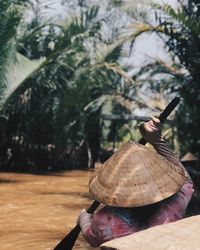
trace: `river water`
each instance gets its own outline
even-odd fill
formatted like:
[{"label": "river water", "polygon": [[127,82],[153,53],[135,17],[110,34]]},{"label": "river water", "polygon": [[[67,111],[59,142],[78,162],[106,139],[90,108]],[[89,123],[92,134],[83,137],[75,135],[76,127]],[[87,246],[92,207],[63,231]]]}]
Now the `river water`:
[{"label": "river water", "polygon": [[[17,250],[52,250],[65,235],[76,225],[75,222],[80,211],[84,208],[89,207],[92,201],[88,194],[88,182],[92,172],[86,171],[67,171],[65,172],[47,175],[39,175],[11,173],[0,173],[0,250],[6,250],[10,249]],[[91,250],[94,249],[88,245],[80,234],[73,249]]]}]

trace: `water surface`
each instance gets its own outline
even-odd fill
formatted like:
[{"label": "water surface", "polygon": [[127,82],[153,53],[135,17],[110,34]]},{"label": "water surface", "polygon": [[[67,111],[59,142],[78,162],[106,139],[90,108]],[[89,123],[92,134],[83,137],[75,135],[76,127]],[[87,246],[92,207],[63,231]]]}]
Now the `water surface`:
[{"label": "water surface", "polygon": [[[52,250],[56,245],[75,225],[76,218],[82,209],[89,206],[92,202],[88,194],[88,181],[92,173],[88,171],[68,171],[49,175],[40,175],[9,173],[0,173],[0,234],[1,250],[8,250],[12,249],[17,250]],[[75,246],[74,249],[93,250],[85,241],[80,234]]]}]

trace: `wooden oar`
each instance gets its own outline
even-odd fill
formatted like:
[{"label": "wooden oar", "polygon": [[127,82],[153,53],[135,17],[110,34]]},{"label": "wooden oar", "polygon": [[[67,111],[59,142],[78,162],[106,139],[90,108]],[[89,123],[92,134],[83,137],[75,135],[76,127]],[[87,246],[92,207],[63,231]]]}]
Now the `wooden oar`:
[{"label": "wooden oar", "polygon": [[[81,230],[80,226],[78,225],[76,225],[71,231],[71,232],[66,235],[63,239],[54,249],[55,250],[70,250],[72,249]],[[177,105],[179,103],[180,99],[179,97],[175,97],[168,105],[162,113],[160,114],[159,119],[162,124],[174,109]],[[99,202],[95,200],[87,210],[88,213],[94,213],[94,212],[100,204]],[[148,142],[143,138],[141,138],[139,142],[140,144],[144,145]]]}]

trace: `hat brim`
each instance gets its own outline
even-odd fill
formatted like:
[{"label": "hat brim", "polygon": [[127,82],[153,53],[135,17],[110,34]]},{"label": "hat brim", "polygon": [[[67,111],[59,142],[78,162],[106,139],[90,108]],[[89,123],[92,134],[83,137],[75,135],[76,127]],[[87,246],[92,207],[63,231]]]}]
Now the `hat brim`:
[{"label": "hat brim", "polygon": [[90,180],[89,191],[92,197],[102,203],[107,205],[121,207],[135,207],[149,205],[163,200],[175,194],[183,185],[185,181],[185,177],[184,170],[180,167],[173,164],[152,150],[135,142],[130,141],[126,143],[116,152],[101,166]]}]

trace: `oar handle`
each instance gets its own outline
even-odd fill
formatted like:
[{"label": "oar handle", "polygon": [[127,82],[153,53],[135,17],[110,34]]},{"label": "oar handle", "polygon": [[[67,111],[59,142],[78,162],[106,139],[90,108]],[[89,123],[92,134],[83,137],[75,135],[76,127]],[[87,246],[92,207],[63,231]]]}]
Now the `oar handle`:
[{"label": "oar handle", "polygon": [[90,206],[87,210],[88,213],[94,213],[94,212],[100,204],[99,202],[95,200]]},{"label": "oar handle", "polygon": [[[164,123],[167,118],[178,104],[180,102],[180,98],[179,97],[175,97],[167,106],[164,110],[160,115],[158,118],[160,120],[161,124]],[[142,137],[139,141],[140,144],[144,145],[148,142]]]},{"label": "oar handle", "polygon": [[[67,234],[63,240],[53,249],[55,250],[72,250],[72,249],[79,234],[81,230],[80,226],[78,225],[76,225],[71,231],[71,232]],[[168,105],[162,113],[160,114],[159,119],[161,122],[162,123],[165,121],[168,116],[173,110],[177,105],[179,103],[180,99],[179,97],[175,97]],[[90,206],[87,210],[88,213],[94,213],[94,212],[100,204],[99,202],[95,200]],[[144,145],[148,142],[143,138],[142,137],[139,141],[139,143]]]}]

